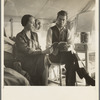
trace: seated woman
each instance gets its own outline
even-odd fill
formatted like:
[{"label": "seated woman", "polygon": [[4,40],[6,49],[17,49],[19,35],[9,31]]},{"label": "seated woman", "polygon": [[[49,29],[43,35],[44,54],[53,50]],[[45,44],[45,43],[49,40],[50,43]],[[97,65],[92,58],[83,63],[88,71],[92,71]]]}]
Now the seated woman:
[{"label": "seated woman", "polygon": [[29,74],[31,78],[32,84],[30,85],[47,85],[48,81],[48,68],[46,62],[46,55],[44,54],[48,53],[45,51],[47,50],[43,51],[41,49],[38,41],[38,37],[37,33],[33,32],[35,28],[35,18],[31,15],[24,15],[21,20],[21,23],[24,28],[21,32],[17,34],[16,39],[16,46],[17,56],[16,54],[17,59],[21,62],[23,70],[27,71]]}]

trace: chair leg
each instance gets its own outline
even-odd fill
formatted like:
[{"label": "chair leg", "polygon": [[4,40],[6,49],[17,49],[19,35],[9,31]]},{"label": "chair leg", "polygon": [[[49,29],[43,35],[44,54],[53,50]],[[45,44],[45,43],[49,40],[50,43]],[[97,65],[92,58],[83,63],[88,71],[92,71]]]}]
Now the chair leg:
[{"label": "chair leg", "polygon": [[53,70],[54,76],[56,79],[57,80],[58,80],[57,76],[54,70],[54,68],[51,70]]},{"label": "chair leg", "polygon": [[62,86],[62,72],[60,64],[59,67],[59,76],[60,82],[60,86]]},{"label": "chair leg", "polygon": [[[54,69],[52,69],[53,73],[56,78],[56,80],[53,80],[49,79],[49,81],[50,81],[61,86],[63,85],[62,82],[62,71],[61,64],[58,64],[58,69],[57,67],[58,73],[58,74],[57,76]],[[59,77],[59,78],[58,79],[58,77]]]}]

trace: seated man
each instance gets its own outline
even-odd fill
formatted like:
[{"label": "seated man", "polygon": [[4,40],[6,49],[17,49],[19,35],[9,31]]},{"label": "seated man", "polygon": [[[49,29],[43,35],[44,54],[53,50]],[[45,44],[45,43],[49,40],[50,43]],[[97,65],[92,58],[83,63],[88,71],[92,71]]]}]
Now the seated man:
[{"label": "seated man", "polygon": [[49,60],[50,58],[51,62],[56,63],[60,63],[65,64],[66,70],[67,70],[66,75],[66,85],[69,86],[74,86],[76,81],[76,75],[75,73],[76,71],[81,79],[84,77],[85,78],[88,85],[93,85],[93,86],[95,85],[95,81],[89,76],[84,68],[80,68],[78,64],[78,61],[76,57],[73,49],[71,48],[73,47],[72,36],[68,29],[65,27],[68,17],[68,16],[67,12],[62,10],[63,11],[59,11],[57,15],[56,25],[52,27],[48,30],[47,39],[47,48],[51,46],[52,44],[54,48],[54,52],[53,53],[49,55]]}]

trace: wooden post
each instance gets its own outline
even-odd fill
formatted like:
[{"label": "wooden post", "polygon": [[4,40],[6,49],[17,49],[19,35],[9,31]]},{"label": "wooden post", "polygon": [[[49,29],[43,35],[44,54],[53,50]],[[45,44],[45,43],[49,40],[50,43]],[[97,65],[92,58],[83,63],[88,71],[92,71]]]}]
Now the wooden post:
[{"label": "wooden post", "polygon": [[12,18],[10,19],[11,25],[11,38],[13,38],[13,19]]},{"label": "wooden post", "polygon": [[89,72],[88,69],[89,65],[88,67],[89,60],[89,56],[88,49],[88,44],[86,44],[86,49],[85,53],[86,61],[86,71]]}]

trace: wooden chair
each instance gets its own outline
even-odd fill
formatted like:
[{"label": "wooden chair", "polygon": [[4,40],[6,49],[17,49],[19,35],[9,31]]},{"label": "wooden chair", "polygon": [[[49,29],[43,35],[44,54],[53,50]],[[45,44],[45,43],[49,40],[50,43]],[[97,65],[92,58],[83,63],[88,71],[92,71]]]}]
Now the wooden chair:
[{"label": "wooden chair", "polygon": [[[52,82],[53,83],[57,84],[61,86],[63,85],[62,81],[62,77],[65,75],[62,75],[62,66],[65,66],[60,63],[52,63],[49,58],[48,56],[48,60],[52,67],[52,70],[55,78],[53,79],[55,80],[53,80],[49,78],[48,81]],[[54,69],[56,65],[57,69],[58,75],[56,73]],[[50,68],[51,68],[51,67],[50,66]]]}]

